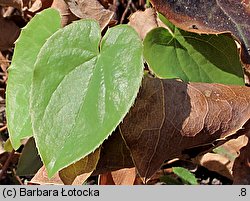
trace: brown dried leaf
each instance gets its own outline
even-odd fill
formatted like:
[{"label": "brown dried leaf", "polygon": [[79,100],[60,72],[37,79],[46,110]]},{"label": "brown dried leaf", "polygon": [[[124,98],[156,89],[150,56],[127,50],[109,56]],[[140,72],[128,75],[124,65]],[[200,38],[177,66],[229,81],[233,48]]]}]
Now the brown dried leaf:
[{"label": "brown dried leaf", "polygon": [[35,0],[35,1],[29,9],[28,9],[29,11],[34,13],[39,12],[42,10],[47,8],[51,6],[54,0]]},{"label": "brown dried leaf", "polygon": [[133,185],[135,181],[136,177],[136,172],[135,168],[126,168],[111,172],[110,172],[103,174],[99,175],[99,185]]},{"label": "brown dried leaf", "polygon": [[109,172],[99,175],[99,178],[98,185],[115,185],[115,184],[112,177],[111,172]]},{"label": "brown dried leaf", "polygon": [[129,25],[131,25],[137,32],[141,38],[142,39],[144,39],[148,32],[157,27],[158,27],[157,18],[157,16],[154,9],[150,8],[143,11],[138,11],[132,14],[129,18]]},{"label": "brown dried leaf", "polygon": [[112,177],[115,184],[116,185],[133,185],[136,178],[136,169],[134,168],[123,168],[125,169],[121,169],[116,171],[111,172]]},{"label": "brown dried leaf", "polygon": [[208,170],[216,172],[225,177],[230,178],[228,179],[233,179],[232,176],[232,172],[233,162],[231,161],[226,157],[222,155],[214,153],[208,153],[204,155],[203,155],[201,159],[200,158],[200,163],[202,166],[207,168]]},{"label": "brown dried leaf", "polygon": [[58,173],[56,173],[50,180],[48,177],[47,172],[44,165],[43,167],[41,167],[29,183],[30,184],[48,185],[62,185],[64,184],[60,178]]},{"label": "brown dried leaf", "polygon": [[235,158],[238,157],[240,149],[247,144],[248,138],[244,135],[234,139],[230,140],[224,144],[214,150],[216,152],[214,153],[208,153],[195,159],[195,161],[199,160],[199,164],[205,167],[211,171],[214,171],[230,179],[233,179],[232,172],[232,170]]},{"label": "brown dried leaf", "polygon": [[68,4],[69,8],[73,14],[80,18],[86,19],[90,18],[94,19],[98,21],[102,29],[106,26],[108,25],[114,14],[115,13],[111,11],[106,9],[102,6],[98,0],[90,0],[92,1],[86,0],[66,0],[64,1]]},{"label": "brown dried leaf", "polygon": [[130,156],[130,153],[125,144],[124,141],[121,136],[119,130],[116,130],[108,139],[104,141],[102,145],[100,157],[96,169],[93,174],[93,175],[97,175],[102,174],[113,171],[123,168],[129,168],[134,167],[133,161],[132,160]]},{"label": "brown dried leaf", "polygon": [[31,0],[0,0],[0,5],[3,6],[12,7],[16,8],[20,10],[27,6],[28,6],[28,5]]},{"label": "brown dried leaf", "polygon": [[[59,171],[59,175],[64,184],[68,185],[75,184],[82,185],[85,180],[90,176],[96,167],[97,164],[100,156],[100,148],[99,148],[94,151],[94,152],[83,158],[77,162]],[[77,182],[75,181],[77,178]]]},{"label": "brown dried leaf", "polygon": [[228,86],[220,84],[192,83],[188,84],[175,80],[163,80],[150,78],[146,77],[143,81],[143,84],[134,106],[126,117],[120,126],[122,135],[131,153],[135,165],[141,178],[149,179],[161,166],[164,161],[177,157],[181,157],[185,153],[190,156],[191,150],[210,149],[219,144],[229,139],[240,135],[244,125],[248,120],[250,116],[250,91],[248,87],[234,86]]},{"label": "brown dried leaf", "polygon": [[103,174],[99,175],[99,180],[98,184],[101,185],[132,185],[136,182],[137,184],[139,180],[137,182],[136,178],[137,174],[136,173],[136,169],[134,168],[125,168],[116,171],[110,172]]},{"label": "brown dried leaf", "polygon": [[177,26],[185,30],[201,33],[216,33],[228,31],[232,32],[245,46],[244,52],[247,56],[245,62],[250,64],[250,57],[246,50],[248,48],[250,48],[250,2],[247,0],[239,1],[231,0],[227,0],[195,1],[186,1],[180,0],[176,1],[156,0],[150,0],[156,9]]},{"label": "brown dried leaf", "polygon": [[248,139],[248,144],[240,150],[240,154],[238,158],[236,158],[233,168],[233,176],[234,180],[233,184],[250,185],[250,142]]},{"label": "brown dried leaf", "polygon": [[58,10],[61,16],[61,23],[62,27],[63,27],[69,24],[73,21],[80,19],[74,15],[70,10],[68,6],[64,0],[54,0],[51,6],[51,8],[54,8]]},{"label": "brown dried leaf", "polygon": [[0,17],[0,51],[9,50],[7,49],[11,48],[18,37],[20,33],[20,29],[13,21],[5,19]]},{"label": "brown dried leaf", "polygon": [[10,64],[10,62],[5,58],[1,52],[0,53],[0,66],[3,72],[7,74],[7,69]]},{"label": "brown dried leaf", "polygon": [[134,28],[142,39],[144,39],[148,32],[155,28],[160,27],[166,27],[166,25],[159,19],[155,10],[155,9],[152,8],[148,8],[144,11],[137,11],[130,16],[129,18],[129,22],[128,24]]}]

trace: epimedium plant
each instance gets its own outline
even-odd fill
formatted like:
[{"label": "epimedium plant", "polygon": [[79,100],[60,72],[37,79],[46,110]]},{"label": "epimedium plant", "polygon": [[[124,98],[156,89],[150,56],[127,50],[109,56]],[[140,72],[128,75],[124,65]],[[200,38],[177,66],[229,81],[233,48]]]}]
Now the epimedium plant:
[{"label": "epimedium plant", "polygon": [[9,72],[7,88],[6,107],[8,126],[11,141],[14,149],[19,148],[21,139],[34,136],[37,148],[50,177],[63,168],[68,166],[95,151],[120,123],[128,112],[135,100],[141,84],[144,68],[143,55],[153,73],[162,78],[179,78],[185,81],[210,82],[244,85],[242,69],[236,45],[233,38],[226,34],[213,35],[189,33],[174,26],[161,16],[168,29],[164,28],[157,28],[148,33],[143,43],[133,28],[127,25],[119,25],[109,29],[102,38],[100,28],[97,22],[93,20],[80,20],[60,29],[60,15],[56,10],[48,9],[36,15],[22,31],[16,45],[12,62]]},{"label": "epimedium plant", "polygon": [[[244,85],[243,74],[241,64],[239,61],[239,56],[234,39],[233,41],[230,33],[226,33],[217,35],[213,34],[199,34],[185,31],[171,24],[164,16],[160,15],[160,19],[165,23],[168,29],[161,27],[155,29],[148,33],[144,41],[144,56],[150,67],[157,76],[163,78],[180,78],[185,81],[229,84]],[[153,53],[157,52],[157,54]]]},{"label": "epimedium plant", "polygon": [[[102,39],[99,24],[92,20],[81,20],[59,30],[60,18],[59,13],[51,8],[36,16],[24,30],[20,36],[14,56],[12,65],[9,70],[9,77],[7,91],[7,115],[10,134],[13,147],[17,149],[22,138],[33,135],[35,139],[38,150],[50,176],[62,168],[76,161],[92,152],[105,140],[121,121],[132,105],[138,92],[143,74],[142,45],[137,33],[130,27],[126,25],[117,26],[108,30]],[[31,56],[27,58],[23,55],[19,57],[24,52],[28,51],[27,47],[21,44],[30,42],[30,35],[36,38],[34,45],[37,51],[33,51],[33,45],[29,47]],[[28,64],[22,63],[23,58],[28,59],[32,57]],[[16,84],[18,75],[22,85]],[[19,70],[26,69],[25,73]],[[45,31],[46,35],[41,36]],[[48,18],[53,19],[48,22]]]}]

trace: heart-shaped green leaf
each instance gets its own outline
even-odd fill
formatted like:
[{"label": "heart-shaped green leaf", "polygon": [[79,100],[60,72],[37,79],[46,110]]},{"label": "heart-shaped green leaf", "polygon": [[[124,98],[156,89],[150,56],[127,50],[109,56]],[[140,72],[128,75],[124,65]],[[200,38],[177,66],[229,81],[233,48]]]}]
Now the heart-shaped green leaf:
[{"label": "heart-shaped green leaf", "polygon": [[214,83],[233,84],[244,85],[243,73],[238,51],[234,40],[229,33],[220,34],[216,35],[200,34],[184,31],[172,25],[168,30],[161,27],[155,29],[148,33],[144,41],[144,56],[149,65],[151,70],[160,78],[180,78],[185,81]]},{"label": "heart-shaped green leaf", "polygon": [[36,59],[38,53],[43,45],[46,41],[56,30],[60,28],[60,17],[59,12],[53,9],[48,9],[40,13],[35,16],[22,31],[17,41],[11,66],[8,70],[8,80],[6,96],[6,110],[8,129],[11,141],[15,150],[20,146],[20,139],[27,137],[32,136],[32,131],[29,110],[31,85],[32,81],[34,66]]},{"label": "heart-shaped green leaf", "polygon": [[38,148],[40,154],[50,177],[54,173],[94,151],[109,135],[117,126],[124,117],[132,105],[135,99],[140,86],[143,74],[142,44],[138,35],[132,28],[126,25],[120,25],[108,30],[105,36],[101,39],[101,33],[99,25],[94,20],[80,20],[60,30],[50,37],[41,50],[36,61],[32,88],[31,103],[31,118],[33,126],[34,135]]}]

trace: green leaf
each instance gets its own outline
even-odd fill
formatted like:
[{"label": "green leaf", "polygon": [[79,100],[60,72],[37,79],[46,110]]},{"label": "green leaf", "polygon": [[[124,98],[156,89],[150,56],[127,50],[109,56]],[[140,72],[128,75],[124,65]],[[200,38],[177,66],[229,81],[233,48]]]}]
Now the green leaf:
[{"label": "green leaf", "polygon": [[26,137],[32,136],[32,132],[30,116],[29,111],[31,85],[32,81],[35,60],[42,46],[45,42],[47,38],[51,36],[60,26],[60,17],[59,12],[53,9],[47,9],[40,13],[35,16],[21,32],[20,36],[17,41],[11,66],[8,70],[8,79],[6,97],[6,114],[7,118],[8,128],[10,139],[14,148],[17,149],[21,145],[20,140]]},{"label": "green leaf", "polygon": [[198,184],[197,180],[194,175],[195,174],[193,174],[188,170],[184,168],[180,167],[173,167],[173,172],[182,179],[183,182],[189,184],[196,185]]},{"label": "green leaf", "polygon": [[[168,30],[161,27],[155,29],[148,33],[144,41],[144,56],[151,70],[160,78],[179,78],[185,81],[198,82],[216,83],[231,84],[244,85],[243,73],[238,51],[234,40],[229,33],[214,35],[192,33],[184,31],[172,25]],[[170,22],[164,21],[167,25]]]},{"label": "green leaf", "polygon": [[50,37],[41,50],[36,61],[32,88],[31,103],[31,116],[34,134],[38,149],[50,177],[56,172],[92,152],[106,139],[122,120],[132,105],[137,95],[141,82],[143,73],[142,45],[138,35],[130,26],[124,25],[116,26],[108,30],[105,36],[101,39],[101,33],[99,25],[94,20],[80,20],[60,30]]},{"label": "green leaf", "polygon": [[160,181],[165,183],[167,185],[182,185],[182,183],[176,179],[172,177],[170,176],[172,175],[165,175],[161,177],[160,176]]}]

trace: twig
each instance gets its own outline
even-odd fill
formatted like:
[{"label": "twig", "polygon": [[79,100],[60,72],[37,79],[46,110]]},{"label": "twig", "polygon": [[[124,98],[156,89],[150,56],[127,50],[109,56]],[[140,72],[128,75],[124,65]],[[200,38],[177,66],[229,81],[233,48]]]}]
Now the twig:
[{"label": "twig", "polygon": [[19,183],[20,185],[24,185],[24,184],[20,178],[20,177],[16,175],[16,171],[17,170],[13,169],[14,176]]},{"label": "twig", "polygon": [[4,126],[0,128],[0,132],[1,132],[7,129],[7,125]]},{"label": "twig", "polygon": [[131,11],[136,12],[138,10],[134,3],[132,1],[131,5],[131,9],[134,9]]},{"label": "twig", "polygon": [[12,158],[14,155],[15,151],[14,148],[10,154],[9,154],[8,158],[5,163],[1,170],[0,175],[0,181],[1,181],[4,175],[8,168]]},{"label": "twig", "polygon": [[122,15],[120,22],[120,24],[122,24],[128,11],[130,6],[132,2],[132,0],[129,0],[125,9]]}]

